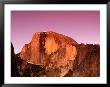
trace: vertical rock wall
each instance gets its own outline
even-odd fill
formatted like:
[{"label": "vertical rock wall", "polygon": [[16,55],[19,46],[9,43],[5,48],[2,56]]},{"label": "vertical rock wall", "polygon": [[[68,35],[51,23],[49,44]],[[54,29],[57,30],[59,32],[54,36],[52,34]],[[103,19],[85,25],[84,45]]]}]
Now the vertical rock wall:
[{"label": "vertical rock wall", "polygon": [[22,49],[20,56],[22,59],[30,63],[38,65],[45,65],[47,70],[48,73],[49,71],[49,76],[51,76],[50,72],[54,73],[52,71],[56,72],[57,70],[57,75],[62,76],[63,76],[67,73],[70,68],[72,68],[73,62],[74,61],[77,54],[77,51],[75,45],[77,45],[77,42],[72,39],[71,38],[64,35],[53,32],[41,32],[39,33],[35,33],[33,36],[32,41],[28,44],[25,45]]}]

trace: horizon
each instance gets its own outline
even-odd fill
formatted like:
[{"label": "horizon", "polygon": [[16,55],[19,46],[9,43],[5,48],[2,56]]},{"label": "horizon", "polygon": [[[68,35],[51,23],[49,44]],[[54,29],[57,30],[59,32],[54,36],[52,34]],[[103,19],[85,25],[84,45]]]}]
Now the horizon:
[{"label": "horizon", "polygon": [[[100,43],[87,43],[79,42],[79,43],[73,38],[71,39],[75,40],[78,44],[84,44],[85,45],[89,44],[96,45],[100,45]],[[23,47],[25,44],[29,44],[31,41],[28,43],[23,44],[22,48],[21,47],[21,51]],[[41,31],[44,32],[53,32],[55,31]],[[42,33],[40,32],[34,32],[32,35],[33,38],[33,34],[36,33]],[[66,35],[62,34],[63,35],[68,37],[70,38],[72,38]],[[13,46],[14,48],[14,44],[12,42]],[[14,54],[17,54],[21,52],[20,50],[20,52]],[[56,33],[58,33],[58,32],[54,32]],[[61,34],[60,32],[59,34]],[[31,39],[32,41],[32,38]]]},{"label": "horizon", "polygon": [[100,11],[11,11],[11,41],[14,47],[15,53],[19,53],[25,44],[27,44],[31,41],[33,33],[38,32],[53,31],[64,35],[69,37],[73,39],[78,43],[91,44],[99,44],[100,46]]}]

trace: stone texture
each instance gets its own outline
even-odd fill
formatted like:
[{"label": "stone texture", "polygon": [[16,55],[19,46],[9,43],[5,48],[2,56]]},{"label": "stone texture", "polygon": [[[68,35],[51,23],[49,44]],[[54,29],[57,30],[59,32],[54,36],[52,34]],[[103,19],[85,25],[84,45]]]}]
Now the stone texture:
[{"label": "stone texture", "polygon": [[[60,71],[60,69],[59,68],[55,68],[53,65],[53,67],[49,67],[41,65],[37,65],[29,63],[24,60],[23,61],[20,57],[20,53],[18,54],[16,54],[16,58],[17,66],[20,76],[21,77],[47,77],[52,76],[52,77],[56,76],[54,77],[58,76],[71,77],[99,77],[100,75],[100,47],[99,45],[87,44],[86,45],[82,44],[78,44],[76,47],[77,51],[77,54],[75,59],[72,64],[74,64],[71,66],[73,67],[69,69],[65,69],[67,68],[65,67],[60,68],[62,69],[62,73],[58,71]],[[65,73],[66,71],[66,75]]]},{"label": "stone texture", "polygon": [[98,45],[89,44],[83,45],[85,44],[80,44],[76,46],[77,50],[77,55],[75,59],[75,62],[72,68],[73,68],[73,69],[69,71],[67,75],[64,76],[82,77],[96,77],[100,76],[100,46]]},{"label": "stone texture", "polygon": [[[50,31],[48,32],[38,32],[33,34],[32,40],[29,44],[25,44],[25,45],[22,49],[21,53],[20,54],[21,59],[22,59],[29,63],[37,65],[44,65],[46,68],[47,72],[49,72],[49,75],[47,76],[51,76],[50,72],[51,73],[53,73],[53,71],[57,73],[57,76],[63,76],[67,73],[70,68],[72,68],[74,62],[72,61],[74,61],[77,54],[77,51],[75,45],[79,44],[74,40],[71,38],[61,34],[59,34],[55,32]],[[54,76],[56,76],[55,74]]]},{"label": "stone texture", "polygon": [[43,76],[41,77],[45,76],[45,67],[41,65],[37,65],[29,63],[24,60],[21,59],[19,55],[21,54],[16,54],[16,57],[17,61],[16,59],[17,65],[17,66],[20,77],[39,77]]},{"label": "stone texture", "polygon": [[38,32],[34,33],[32,39],[30,43],[26,44],[25,44],[20,53],[19,53],[15,55],[14,52],[14,48],[11,44],[12,52],[11,50],[12,56],[11,54],[12,62],[12,74],[13,76],[17,76],[16,70],[17,72],[18,70],[20,78],[21,77],[63,77],[99,77],[100,75],[100,45],[86,44],[79,44],[74,40],[71,38],[64,35],[50,31],[48,32]]}]

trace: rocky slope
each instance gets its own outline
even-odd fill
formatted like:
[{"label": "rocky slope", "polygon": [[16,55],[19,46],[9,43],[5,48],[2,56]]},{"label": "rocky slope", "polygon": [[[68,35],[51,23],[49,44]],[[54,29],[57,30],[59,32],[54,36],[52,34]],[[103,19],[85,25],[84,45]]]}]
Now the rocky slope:
[{"label": "rocky slope", "polygon": [[41,77],[45,76],[45,67],[42,65],[37,65],[29,63],[24,60],[21,59],[19,55],[20,54],[16,54],[16,57],[15,57],[17,61],[17,66],[20,77],[38,77],[43,76]]},{"label": "rocky slope", "polygon": [[78,44],[76,41],[71,38],[61,34],[59,34],[55,32],[50,31],[48,32],[40,32],[34,33],[31,41],[29,44],[25,44],[20,53],[15,55],[17,56],[14,58],[16,59],[18,72],[19,72],[20,76],[42,76],[50,77],[72,76],[76,77],[79,76],[99,76],[100,74],[100,47],[99,45],[85,44],[87,45],[82,44]]}]

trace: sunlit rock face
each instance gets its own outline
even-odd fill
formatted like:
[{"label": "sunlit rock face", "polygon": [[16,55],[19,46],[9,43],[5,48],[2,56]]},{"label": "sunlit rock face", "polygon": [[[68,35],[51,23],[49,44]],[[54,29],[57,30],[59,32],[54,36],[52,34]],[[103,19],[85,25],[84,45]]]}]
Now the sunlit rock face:
[{"label": "sunlit rock face", "polygon": [[44,65],[46,69],[46,72],[47,76],[63,76],[72,68],[74,64],[73,64],[77,54],[76,46],[75,45],[79,44],[74,40],[71,38],[61,34],[54,32],[50,31],[48,32],[38,32],[34,33],[31,41],[29,44],[25,44],[20,54],[21,59],[25,60],[26,62],[31,63],[37,65]]}]

